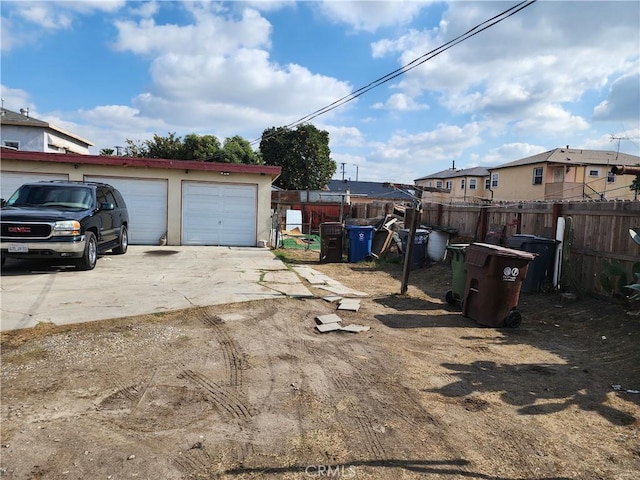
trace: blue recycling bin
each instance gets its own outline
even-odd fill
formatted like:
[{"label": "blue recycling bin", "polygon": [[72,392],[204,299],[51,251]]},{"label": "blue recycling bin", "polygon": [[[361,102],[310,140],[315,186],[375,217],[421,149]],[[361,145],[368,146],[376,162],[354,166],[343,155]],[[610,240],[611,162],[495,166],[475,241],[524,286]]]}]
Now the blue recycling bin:
[{"label": "blue recycling bin", "polygon": [[346,227],[348,239],[349,239],[348,262],[353,263],[359,262],[371,257],[371,252],[374,227],[372,226],[359,226],[351,225]]}]

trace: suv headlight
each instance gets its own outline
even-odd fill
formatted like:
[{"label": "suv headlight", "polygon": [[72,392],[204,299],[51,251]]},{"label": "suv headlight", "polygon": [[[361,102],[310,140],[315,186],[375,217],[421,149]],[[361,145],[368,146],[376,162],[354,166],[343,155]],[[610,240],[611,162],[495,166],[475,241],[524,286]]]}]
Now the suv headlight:
[{"label": "suv headlight", "polygon": [[54,224],[53,231],[53,236],[76,236],[81,234],[79,221],[73,221],[69,220],[67,221],[59,221]]}]

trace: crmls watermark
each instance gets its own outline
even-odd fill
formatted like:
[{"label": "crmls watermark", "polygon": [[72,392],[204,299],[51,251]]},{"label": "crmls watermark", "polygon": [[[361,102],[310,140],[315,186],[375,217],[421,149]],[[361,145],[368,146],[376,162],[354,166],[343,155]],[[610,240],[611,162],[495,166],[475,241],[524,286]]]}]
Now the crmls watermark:
[{"label": "crmls watermark", "polygon": [[323,478],[346,479],[356,478],[357,470],[354,465],[310,465],[305,468],[305,475],[311,478]]}]

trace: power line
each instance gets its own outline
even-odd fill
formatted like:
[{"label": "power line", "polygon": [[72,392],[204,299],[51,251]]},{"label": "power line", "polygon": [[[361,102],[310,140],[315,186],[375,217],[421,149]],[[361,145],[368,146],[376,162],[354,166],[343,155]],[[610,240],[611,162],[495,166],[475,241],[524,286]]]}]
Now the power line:
[{"label": "power line", "polygon": [[[535,3],[538,0],[525,0],[494,16],[475,26],[466,32],[415,59],[403,66],[375,80],[326,106],[319,109],[285,126],[285,128],[293,128],[303,124],[335,109],[355,99],[371,90],[416,68],[431,59],[460,43],[503,21]],[[250,142],[251,146],[259,143],[263,137]],[[277,133],[264,137],[269,138]]]}]

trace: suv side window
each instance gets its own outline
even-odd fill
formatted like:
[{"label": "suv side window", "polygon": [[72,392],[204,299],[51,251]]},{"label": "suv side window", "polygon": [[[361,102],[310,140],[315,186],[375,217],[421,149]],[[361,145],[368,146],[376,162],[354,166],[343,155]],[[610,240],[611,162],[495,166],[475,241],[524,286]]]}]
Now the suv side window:
[{"label": "suv side window", "polygon": [[122,196],[118,190],[114,189],[112,192],[116,200],[118,209],[119,208],[126,208],[126,205],[124,200]]},{"label": "suv side window", "polygon": [[96,191],[98,206],[99,207],[100,205],[109,201],[107,198],[105,190],[103,187],[97,187]]}]

